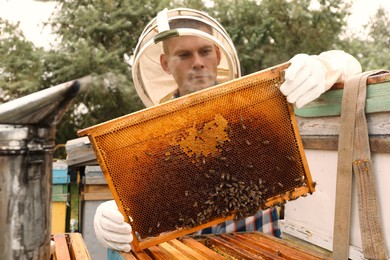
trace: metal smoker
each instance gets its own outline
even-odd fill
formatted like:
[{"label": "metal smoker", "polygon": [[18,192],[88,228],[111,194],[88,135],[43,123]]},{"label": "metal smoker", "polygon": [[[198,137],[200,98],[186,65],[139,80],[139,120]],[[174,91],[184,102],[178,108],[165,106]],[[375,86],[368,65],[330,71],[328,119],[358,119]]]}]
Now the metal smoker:
[{"label": "metal smoker", "polygon": [[55,145],[56,126],[68,108],[73,99],[80,91],[81,81],[70,81],[11,101],[0,105],[0,245],[0,259],[50,259],[51,218],[52,166],[53,152]]}]

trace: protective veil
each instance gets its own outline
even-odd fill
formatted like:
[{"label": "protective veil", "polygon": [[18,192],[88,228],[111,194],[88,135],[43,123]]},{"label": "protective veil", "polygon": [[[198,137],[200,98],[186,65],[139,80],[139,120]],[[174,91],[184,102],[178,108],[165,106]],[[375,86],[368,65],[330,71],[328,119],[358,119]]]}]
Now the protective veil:
[{"label": "protective veil", "polygon": [[[158,13],[157,17],[152,20],[145,28],[141,35],[133,56],[132,69],[132,74],[136,90],[140,98],[147,107],[159,104],[173,98],[177,90],[177,85],[172,76],[167,74],[162,68],[160,64],[160,56],[163,52],[162,41],[171,37],[190,36],[199,36],[213,42],[221,51],[221,61],[217,69],[217,83],[222,83],[240,77],[240,65],[236,51],[232,41],[223,27],[214,19],[208,15],[200,11],[183,8],[169,10],[165,9]],[[170,22],[179,20],[191,20],[205,25],[205,27],[210,28],[210,34],[204,31],[196,28],[180,28],[170,29]]]}]

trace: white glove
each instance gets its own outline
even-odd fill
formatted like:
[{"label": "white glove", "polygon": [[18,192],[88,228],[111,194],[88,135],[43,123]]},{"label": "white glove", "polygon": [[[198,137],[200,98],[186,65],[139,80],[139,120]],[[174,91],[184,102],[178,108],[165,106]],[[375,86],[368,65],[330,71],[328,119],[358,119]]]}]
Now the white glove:
[{"label": "white glove", "polygon": [[130,225],[124,221],[124,217],[120,212],[114,200],[110,200],[102,203],[97,208],[94,219],[94,227],[96,235],[99,241],[104,247],[109,248],[120,251],[128,252],[132,249],[130,244],[133,240],[132,229]]},{"label": "white glove", "polygon": [[287,97],[287,101],[291,103],[295,103],[296,107],[300,108],[317,98],[323,93],[332,87],[337,82],[342,82],[347,78],[353,75],[360,73],[362,69],[360,64],[354,57],[349,54],[339,50],[331,50],[318,55],[297,54],[290,61],[291,64],[285,74],[285,81],[281,86],[280,90]]}]

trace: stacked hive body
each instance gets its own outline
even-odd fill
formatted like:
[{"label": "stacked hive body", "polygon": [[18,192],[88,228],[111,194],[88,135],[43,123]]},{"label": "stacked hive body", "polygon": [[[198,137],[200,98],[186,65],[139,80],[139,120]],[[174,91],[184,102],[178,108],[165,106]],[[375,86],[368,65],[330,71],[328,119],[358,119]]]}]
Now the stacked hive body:
[{"label": "stacked hive body", "polygon": [[52,216],[51,233],[65,233],[67,225],[66,224],[69,219],[69,189],[70,177],[68,173],[68,165],[63,161],[53,161],[53,167],[52,174],[53,172],[52,183]]}]

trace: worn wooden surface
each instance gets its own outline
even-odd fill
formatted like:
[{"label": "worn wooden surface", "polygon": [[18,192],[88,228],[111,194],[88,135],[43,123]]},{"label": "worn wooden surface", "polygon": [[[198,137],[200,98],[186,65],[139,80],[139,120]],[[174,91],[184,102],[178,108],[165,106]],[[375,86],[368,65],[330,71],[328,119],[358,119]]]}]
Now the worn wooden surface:
[{"label": "worn wooden surface", "polygon": [[52,238],[55,243],[55,247],[54,258],[56,260],[91,260],[89,252],[80,233],[63,233],[59,234],[52,234]]},{"label": "worn wooden surface", "polygon": [[289,240],[281,239],[266,235],[260,232],[249,232],[245,233],[238,233],[218,235],[205,235],[197,237],[187,236],[165,242],[137,252],[132,251],[128,253],[113,251],[114,253],[110,255],[109,260],[126,259],[178,259],[182,260],[191,259],[249,259],[288,259],[292,260],[311,259],[329,259],[330,252],[306,247],[305,245]]},{"label": "worn wooden surface", "polygon": [[113,198],[113,196],[107,184],[105,185],[94,185],[90,184],[92,185],[84,185],[83,190],[81,193],[81,199],[84,200],[112,200]]},{"label": "worn wooden surface", "polygon": [[[295,109],[298,126],[304,147],[308,149],[333,150],[337,150],[338,146],[339,123],[341,108],[341,101],[344,89],[336,87],[325,93],[316,100],[308,104],[304,107],[300,109]],[[368,129],[370,140],[370,148],[372,152],[377,152],[390,153],[390,85],[390,73],[370,77],[368,80],[369,86],[367,87],[366,110],[366,116]]]},{"label": "worn wooden surface", "polygon": [[[308,149],[337,150],[338,146],[338,140],[339,124],[340,116],[335,116],[321,117],[315,118],[301,117],[297,116],[298,126],[304,147]],[[379,152],[390,153],[390,119],[389,112],[382,112],[378,113],[366,114],[369,135],[370,139],[371,152]]]}]

